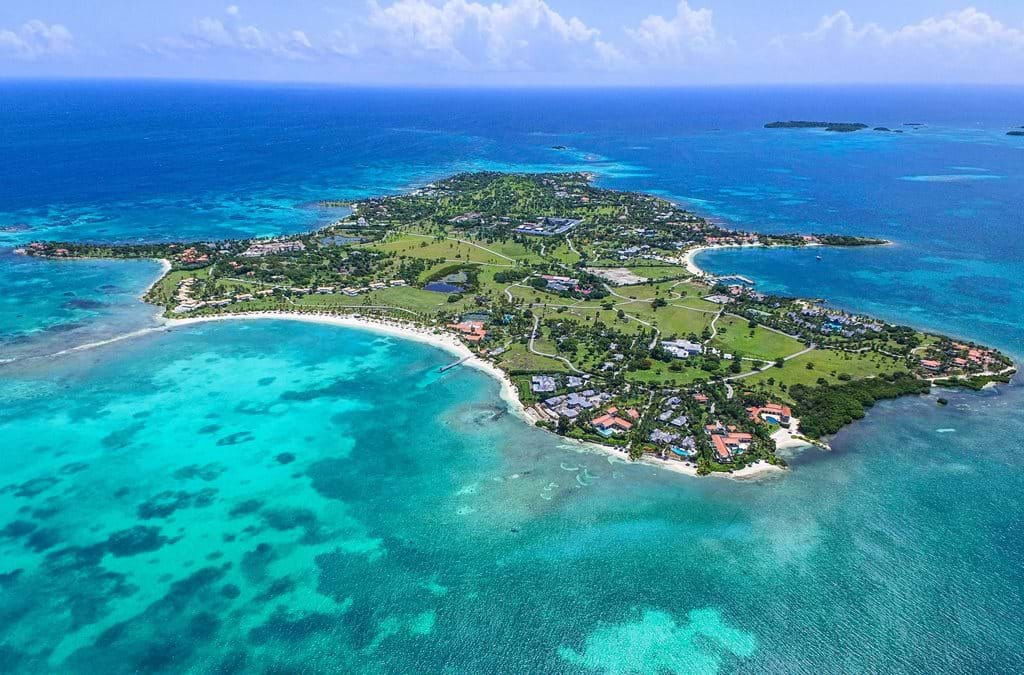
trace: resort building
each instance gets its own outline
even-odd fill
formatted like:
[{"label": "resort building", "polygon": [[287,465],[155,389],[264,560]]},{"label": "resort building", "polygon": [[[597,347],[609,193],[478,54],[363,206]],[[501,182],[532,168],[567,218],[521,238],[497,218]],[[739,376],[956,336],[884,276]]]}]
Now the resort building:
[{"label": "resort building", "polygon": [[536,393],[544,393],[553,392],[557,389],[557,385],[553,376],[539,375],[531,377],[531,390]]},{"label": "resort building", "polygon": [[449,328],[457,331],[462,338],[470,342],[481,342],[486,338],[487,332],[484,327],[484,321],[465,321],[455,324],[450,324]]},{"label": "resort building", "polygon": [[748,450],[753,440],[753,435],[743,432],[737,432],[734,426],[725,427],[718,421],[713,424],[706,425],[705,429],[710,437],[716,460],[722,463],[727,463],[733,461],[734,455],[739,454]]},{"label": "resort building", "polygon": [[683,339],[667,341],[661,341],[661,347],[675,358],[688,358],[688,357],[701,354],[704,346],[698,343]]},{"label": "resort building", "polygon": [[768,403],[759,407],[755,406],[747,409],[752,421],[764,421],[786,427],[790,425],[792,413],[791,408],[785,405],[774,403]]},{"label": "resort building", "polygon": [[306,247],[302,241],[292,241],[270,242],[251,245],[246,251],[241,254],[242,257],[257,257],[305,251]]},{"label": "resort building", "polygon": [[[620,416],[616,407],[610,407],[605,414],[593,420],[592,424],[599,434],[606,437],[630,431],[633,427],[634,423]],[[637,413],[631,409],[629,413]],[[638,412],[635,418],[639,418]]]},{"label": "resort building", "polygon": [[578,219],[549,217],[543,217],[534,222],[525,223],[514,229],[515,233],[538,236],[555,236],[565,234],[581,224],[582,220]]}]

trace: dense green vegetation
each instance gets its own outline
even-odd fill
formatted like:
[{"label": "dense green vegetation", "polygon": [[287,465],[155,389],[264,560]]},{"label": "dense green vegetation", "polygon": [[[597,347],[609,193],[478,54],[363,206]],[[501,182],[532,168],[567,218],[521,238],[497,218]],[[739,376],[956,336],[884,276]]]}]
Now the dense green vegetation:
[{"label": "dense green vegetation", "polygon": [[864,416],[867,410],[880,400],[897,398],[901,396],[927,393],[930,388],[929,384],[906,373],[899,373],[891,375],[838,384],[828,384],[815,387],[796,385],[790,387],[789,393],[795,402],[795,414],[801,418],[801,430],[807,437],[816,438],[835,433],[844,426]]}]

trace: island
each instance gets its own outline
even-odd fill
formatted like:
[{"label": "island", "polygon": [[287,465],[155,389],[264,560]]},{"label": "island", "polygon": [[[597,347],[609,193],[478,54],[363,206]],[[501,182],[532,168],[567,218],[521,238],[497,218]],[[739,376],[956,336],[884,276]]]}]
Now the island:
[{"label": "island", "polygon": [[1019,137],[1024,136],[1024,130],[1012,130],[1007,132],[1006,136],[1012,136]]},{"label": "island", "polygon": [[868,125],[861,123],[837,122],[803,121],[778,121],[768,123],[763,126],[767,129],[823,129],[828,132],[847,133],[854,132],[869,128]]},{"label": "island", "polygon": [[707,274],[694,264],[697,251],[726,247],[806,247],[883,245],[886,240],[824,234],[761,234],[726,228],[654,195],[597,188],[587,173],[525,174],[484,172],[460,174],[400,195],[329,204],[348,206],[345,216],[314,232],[264,239],[136,244],[36,241],[19,252],[45,258],[153,258],[165,261],[166,271],[144,297],[162,310],[169,324],[237,317],[271,317],[358,323],[438,340],[460,355],[447,369],[466,363],[481,366],[501,378],[517,412],[537,426],[616,455],[696,475],[719,474],[747,475],[786,466],[779,449],[797,445],[820,444],[880,400],[927,393],[933,386],[979,388],[1011,378],[1017,366],[997,349],[882,321],[811,300],[759,292],[750,278]]}]

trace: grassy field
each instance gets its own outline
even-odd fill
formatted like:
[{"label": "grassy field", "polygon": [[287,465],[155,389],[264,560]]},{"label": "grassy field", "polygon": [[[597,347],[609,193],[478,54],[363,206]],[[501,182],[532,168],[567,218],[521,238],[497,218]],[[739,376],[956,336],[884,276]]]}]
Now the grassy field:
[{"label": "grassy field", "polygon": [[685,386],[699,380],[710,380],[711,374],[700,369],[689,367],[680,372],[669,371],[669,364],[661,361],[652,361],[652,367],[648,370],[626,371],[624,375],[627,381],[646,384],[655,384],[663,386]]},{"label": "grassy field", "polygon": [[[834,350],[815,350],[786,362],[783,368],[771,368],[766,371],[740,381],[743,386],[763,385],[785,397],[778,386],[781,382],[789,386],[796,384],[816,386],[820,377],[830,384],[841,382],[839,375],[846,374],[855,379],[877,376],[886,373],[905,372],[906,368],[902,361],[877,354],[851,354]],[[770,378],[776,382],[774,386],[767,385]],[[811,369],[807,369],[807,364],[814,364]]]},{"label": "grassy field", "polygon": [[547,373],[554,372],[565,372],[570,369],[561,361],[530,353],[526,345],[515,343],[504,353],[499,356],[497,360],[503,368],[512,371],[543,372]]},{"label": "grassy field", "polygon": [[[366,244],[366,248],[383,252],[388,252],[403,256],[433,260],[438,259],[462,261],[503,266],[512,266],[514,262],[476,246],[448,239],[439,240],[404,234],[389,236],[385,241]],[[526,251],[516,245],[520,252]]]},{"label": "grassy field", "polygon": [[461,311],[472,300],[464,299],[456,303],[448,303],[446,294],[427,291],[410,287],[393,287],[385,289],[373,291],[353,297],[340,294],[310,295],[294,298],[295,306],[309,308],[322,307],[326,308],[368,305],[379,305],[401,307],[430,318],[440,310]]},{"label": "grassy field", "polygon": [[664,338],[669,338],[674,335],[682,337],[692,333],[699,336],[705,328],[709,327],[715,315],[671,305],[655,309],[649,303],[635,302],[619,307],[626,312],[650,323],[656,324],[661,331]]},{"label": "grassy field", "polygon": [[540,255],[529,250],[523,245],[519,243],[511,241],[493,242],[486,242],[480,241],[479,245],[491,250],[519,261],[525,260],[532,264],[545,261]]},{"label": "grassy field", "polygon": [[773,360],[799,352],[805,347],[802,343],[792,338],[761,327],[750,329],[746,320],[722,315],[717,322],[718,334],[712,342],[713,346],[727,353],[739,353],[745,356]]},{"label": "grassy field", "polygon": [[687,277],[691,276],[688,272],[685,267],[676,265],[627,265],[624,267],[637,275],[652,280],[657,280],[681,277]]},{"label": "grassy field", "polygon": [[550,247],[546,249],[546,258],[560,262],[570,266],[574,265],[582,258],[579,254],[574,252],[566,243],[562,242],[556,246]]}]

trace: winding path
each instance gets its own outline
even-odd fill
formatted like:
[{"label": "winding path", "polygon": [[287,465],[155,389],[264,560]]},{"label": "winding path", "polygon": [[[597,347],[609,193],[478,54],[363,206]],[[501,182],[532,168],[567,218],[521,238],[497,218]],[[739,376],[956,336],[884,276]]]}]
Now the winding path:
[{"label": "winding path", "polygon": [[575,367],[567,358],[559,356],[555,354],[548,354],[540,351],[535,348],[534,344],[539,328],[539,317],[535,315],[533,328],[531,332],[530,340],[528,346],[530,352],[537,355],[558,360],[564,363],[574,372],[582,374],[585,372]]},{"label": "winding path", "polygon": [[[749,372],[731,376],[723,379],[726,382],[739,380],[768,370],[775,366],[773,362],[769,362],[764,366]],[[783,361],[788,361],[808,353],[816,349],[816,345],[812,345],[798,352],[783,358]]]}]

